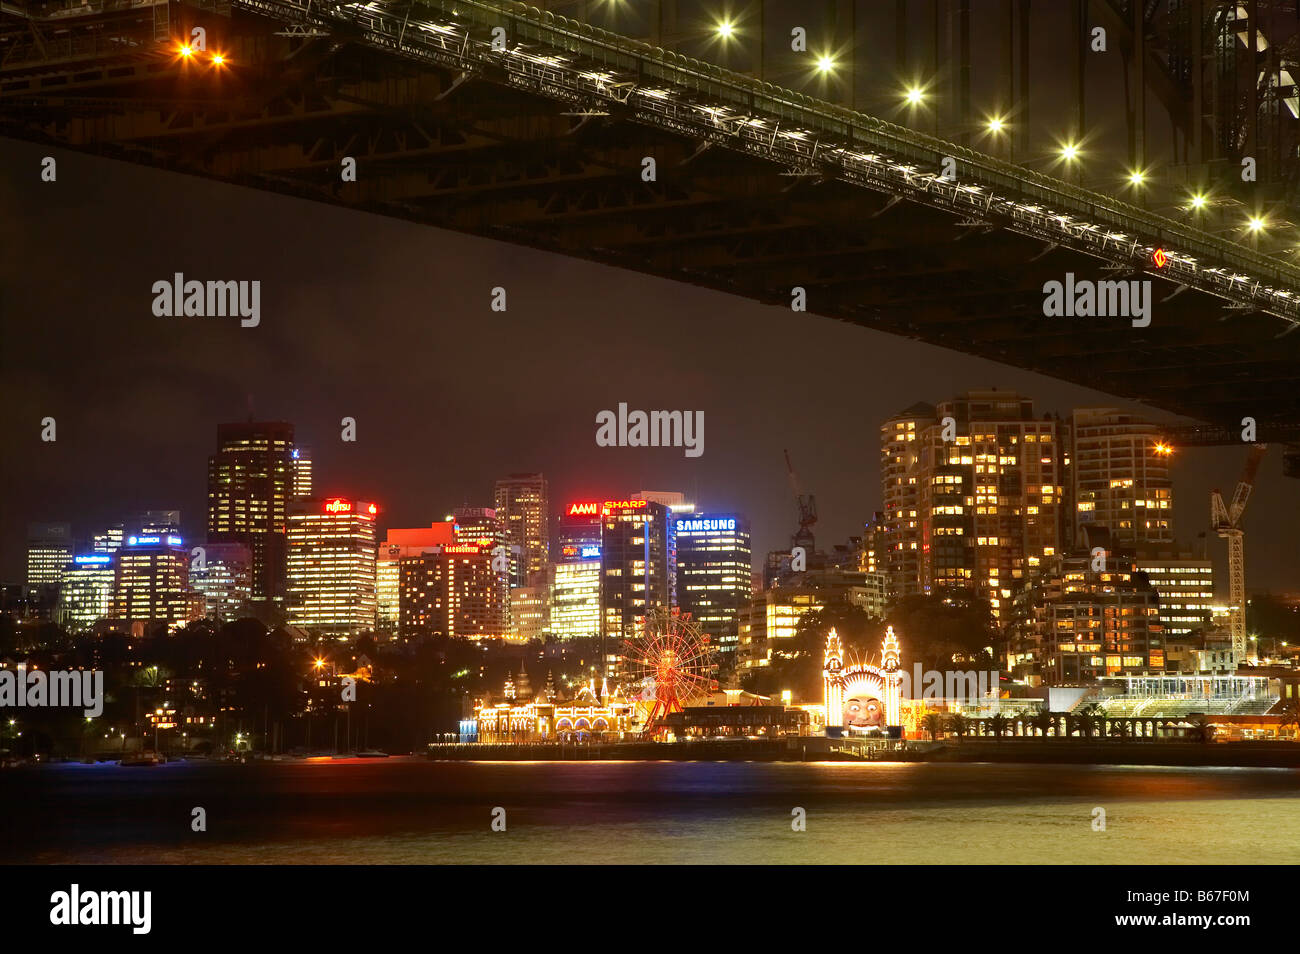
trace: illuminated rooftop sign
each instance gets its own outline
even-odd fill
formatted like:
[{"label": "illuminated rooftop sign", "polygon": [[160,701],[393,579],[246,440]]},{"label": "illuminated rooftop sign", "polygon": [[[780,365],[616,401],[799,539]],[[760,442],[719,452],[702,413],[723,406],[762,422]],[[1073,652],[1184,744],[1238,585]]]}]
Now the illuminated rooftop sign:
[{"label": "illuminated rooftop sign", "polygon": [[[130,536],[127,542],[129,546],[136,546],[159,545],[163,543],[164,539],[161,535],[142,535],[140,536]],[[168,535],[165,539],[167,545],[172,546],[181,546],[183,542],[181,537],[174,535]]]},{"label": "illuminated rooftop sign", "polygon": [[442,552],[446,554],[479,554],[483,549],[477,544],[453,544],[443,546]]},{"label": "illuminated rooftop sign", "polygon": [[111,560],[110,555],[84,555],[75,557],[75,563],[82,565],[99,565],[108,564]]},{"label": "illuminated rooftop sign", "polygon": [[594,501],[588,502],[575,502],[570,505],[567,512],[567,516],[599,516],[601,511],[600,504]]},{"label": "illuminated rooftop sign", "polygon": [[631,499],[629,500],[607,500],[603,502],[603,512],[608,513],[616,511],[622,511],[642,509],[647,508],[648,502],[643,499]]},{"label": "illuminated rooftop sign", "polygon": [[585,546],[581,548],[581,556],[584,558],[599,558],[601,554],[601,548],[598,546]]},{"label": "illuminated rooftop sign", "polygon": [[333,514],[342,513],[350,513],[353,509],[353,504],[349,501],[344,500],[340,498],[334,498],[326,502],[324,506],[324,512]]},{"label": "illuminated rooftop sign", "polygon": [[736,531],[737,521],[734,516],[720,516],[716,517],[701,517],[676,520],[676,533],[681,534],[697,534],[732,531]]}]

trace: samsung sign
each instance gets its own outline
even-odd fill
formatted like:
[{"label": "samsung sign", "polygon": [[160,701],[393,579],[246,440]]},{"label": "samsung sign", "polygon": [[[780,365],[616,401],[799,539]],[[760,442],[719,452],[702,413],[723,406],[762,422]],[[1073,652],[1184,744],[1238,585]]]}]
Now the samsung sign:
[{"label": "samsung sign", "polygon": [[676,533],[682,534],[705,533],[727,531],[735,531],[737,522],[736,517],[708,517],[700,518],[680,519],[676,521]]}]

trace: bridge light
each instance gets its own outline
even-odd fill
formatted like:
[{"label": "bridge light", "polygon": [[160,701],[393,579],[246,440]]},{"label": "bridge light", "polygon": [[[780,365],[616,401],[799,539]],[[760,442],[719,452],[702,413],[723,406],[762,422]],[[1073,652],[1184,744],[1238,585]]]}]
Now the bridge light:
[{"label": "bridge light", "polygon": [[218,66],[222,66],[225,62],[225,58],[222,54],[216,53],[212,55],[212,61],[213,65]]},{"label": "bridge light", "polygon": [[724,40],[732,37],[734,33],[734,25],[729,21],[723,20],[717,26],[717,35]]},{"label": "bridge light", "polygon": [[1073,162],[1078,158],[1080,153],[1076,144],[1068,143],[1061,148],[1060,154],[1060,158],[1067,162]]},{"label": "bridge light", "polygon": [[906,99],[907,103],[914,106],[923,102],[924,98],[924,92],[920,87],[912,86],[906,92]]},{"label": "bridge light", "polygon": [[989,119],[986,124],[986,130],[992,134],[997,134],[1002,132],[1006,125],[1004,121],[1001,117],[994,116]]},{"label": "bridge light", "polygon": [[1258,233],[1264,228],[1265,224],[1264,220],[1260,217],[1256,216],[1252,216],[1247,223],[1248,230],[1252,233]]},{"label": "bridge light", "polygon": [[182,45],[178,51],[181,57],[186,58],[192,56],[193,52],[192,48],[188,45]]},{"label": "bridge light", "polygon": [[1169,262],[1169,255],[1161,248],[1156,248],[1153,254],[1153,263],[1158,268],[1163,268]]},{"label": "bridge light", "polygon": [[831,73],[834,69],[836,64],[833,58],[827,55],[823,55],[818,59],[817,66],[818,71],[823,74]]},{"label": "bridge light", "polygon": [[1194,193],[1190,199],[1190,208],[1198,211],[1204,208],[1206,201],[1206,196],[1202,193]]},{"label": "bridge light", "polygon": [[1145,184],[1146,180],[1146,176],[1144,170],[1132,170],[1129,176],[1128,180],[1131,185],[1139,187]]}]

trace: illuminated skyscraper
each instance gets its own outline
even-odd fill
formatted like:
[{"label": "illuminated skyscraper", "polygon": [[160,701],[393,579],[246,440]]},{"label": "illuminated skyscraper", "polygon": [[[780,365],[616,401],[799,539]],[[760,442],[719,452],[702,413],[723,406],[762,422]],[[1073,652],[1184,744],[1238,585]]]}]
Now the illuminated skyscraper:
[{"label": "illuminated skyscraper", "polygon": [[190,581],[192,589],[203,597],[205,616],[221,620],[233,619],[252,598],[252,554],[244,544],[230,543],[207,543],[202,548],[201,554],[192,555]]},{"label": "illuminated skyscraper", "polygon": [[248,547],[253,556],[253,595],[255,599],[279,599],[284,596],[287,510],[289,500],[294,496],[299,474],[294,457],[293,425],[285,422],[243,422],[218,425],[218,451],[208,459],[207,540],[214,543],[240,543]]},{"label": "illuminated skyscraper", "polygon": [[739,612],[748,604],[751,594],[752,566],[749,524],[744,517],[736,514],[701,513],[676,516],[674,521],[676,545],[677,600],[682,611],[690,613],[702,632],[710,635],[714,650],[731,653],[737,648]]},{"label": "illuminated skyscraper", "polygon": [[140,627],[146,633],[160,626],[171,632],[201,615],[202,600],[189,587],[190,554],[181,537],[174,534],[142,534],[129,536],[117,556],[112,613],[113,618],[122,621],[130,628]]},{"label": "illuminated skyscraper", "polygon": [[491,549],[474,543],[455,543],[400,560],[400,631],[403,636],[440,635],[470,638],[499,638],[507,636],[508,632],[497,572],[493,570]]},{"label": "illuminated skyscraper", "polygon": [[670,609],[674,604],[675,563],[673,547],[674,532],[668,507],[641,499],[628,499],[602,502],[601,577],[601,607],[606,673],[614,673],[623,640],[636,636],[649,609]]},{"label": "illuminated skyscraper", "polygon": [[547,482],[541,473],[517,473],[495,483],[496,516],[501,526],[506,544],[511,548],[511,587],[544,585],[546,578],[548,555],[548,495]]},{"label": "illuminated skyscraper", "polygon": [[454,536],[455,522],[449,520],[426,527],[406,529],[390,528],[384,541],[379,548],[376,572],[377,631],[391,635],[397,632],[400,619],[400,561],[404,558],[416,556],[456,542]]},{"label": "illuminated skyscraper", "polygon": [[70,523],[33,523],[28,525],[26,570],[27,584],[33,586],[61,583],[64,570],[73,558],[73,542]]},{"label": "illuminated skyscraper", "polygon": [[1115,545],[1166,544],[1173,542],[1173,490],[1169,471],[1170,453],[1157,426],[1137,416],[1111,408],[1076,408],[1073,417],[1074,471],[1074,524],[1076,532],[1084,526],[1106,526]]},{"label": "illuminated skyscraper", "polygon": [[288,515],[287,601],[290,623],[320,634],[356,636],[376,628],[376,505],[369,502],[336,497],[295,499],[290,505]]},{"label": "illuminated skyscraper", "polygon": [[1016,588],[1062,551],[1065,541],[1065,496],[1069,465],[1068,427],[1052,417],[1035,418],[1032,401],[1015,392],[989,390],[969,392],[939,404],[927,420],[922,404],[887,422],[882,429],[882,478],[884,482],[886,563],[893,598],[919,592],[955,596],[963,593],[989,600],[995,618],[1001,620]]},{"label": "illuminated skyscraper", "polygon": [[108,526],[93,534],[93,551],[97,553],[114,553],[122,547],[124,540],[124,524],[119,523]]},{"label": "illuminated skyscraper", "polygon": [[601,503],[597,501],[568,503],[558,518],[552,539],[552,581],[550,595],[550,631],[558,639],[595,638],[601,633]]},{"label": "illuminated skyscraper", "polygon": [[80,633],[90,629],[96,622],[111,615],[116,573],[112,553],[93,552],[76,556],[64,572],[60,593],[60,616],[64,626],[71,632]]},{"label": "illuminated skyscraper", "polygon": [[292,493],[293,497],[311,497],[313,492],[312,454],[309,448],[295,446],[292,452],[294,471]]}]

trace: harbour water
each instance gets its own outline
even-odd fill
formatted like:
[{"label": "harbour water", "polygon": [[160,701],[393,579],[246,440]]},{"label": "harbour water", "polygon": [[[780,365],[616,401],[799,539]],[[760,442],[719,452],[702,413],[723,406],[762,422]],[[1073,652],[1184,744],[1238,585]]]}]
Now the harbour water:
[{"label": "harbour water", "polygon": [[[1293,864],[1300,855],[1300,770],[1009,764],[686,762],[433,762],[416,757],[230,764],[183,762],[144,768],[71,764],[22,768],[0,773],[0,858],[11,863],[258,864],[586,863],[1257,864]],[[207,831],[190,830],[195,807],[206,810]],[[505,808],[506,831],[491,831],[493,808]],[[791,830],[795,808],[806,813],[806,831]],[[1097,807],[1105,810],[1105,831],[1093,830]]]}]

